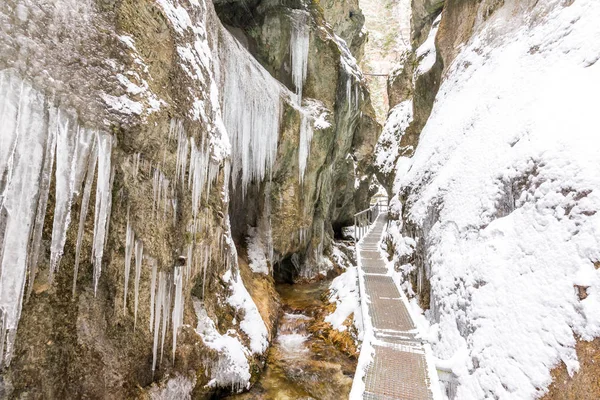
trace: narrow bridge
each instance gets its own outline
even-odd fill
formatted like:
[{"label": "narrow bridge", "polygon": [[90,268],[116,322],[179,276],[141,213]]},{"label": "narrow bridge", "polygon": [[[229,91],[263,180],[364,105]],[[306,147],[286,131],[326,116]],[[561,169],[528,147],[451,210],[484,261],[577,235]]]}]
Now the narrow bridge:
[{"label": "narrow bridge", "polygon": [[419,339],[419,333],[409,311],[407,298],[394,281],[384,258],[380,252],[380,243],[387,226],[387,205],[377,204],[371,208],[355,215],[355,233],[357,240],[357,257],[359,269],[359,281],[361,296],[361,305],[365,332],[356,375],[350,398],[354,399],[383,400],[399,399],[406,400],[437,399],[441,398],[437,375],[429,346]]}]

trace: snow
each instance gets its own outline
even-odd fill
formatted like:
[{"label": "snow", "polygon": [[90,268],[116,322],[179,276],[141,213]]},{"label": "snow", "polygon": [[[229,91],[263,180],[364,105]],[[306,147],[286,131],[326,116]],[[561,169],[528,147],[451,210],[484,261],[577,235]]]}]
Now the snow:
[{"label": "snow", "polygon": [[248,349],[242,344],[238,338],[233,336],[235,333],[232,329],[223,335],[219,333],[214,323],[207,314],[200,300],[193,297],[192,300],[194,309],[198,319],[196,331],[201,337],[205,345],[219,353],[219,358],[216,364],[210,367],[211,380],[209,386],[227,387],[229,386],[233,387],[235,391],[240,391],[245,388],[249,388],[250,372],[250,367],[247,358],[250,355]]},{"label": "snow", "polygon": [[192,392],[195,386],[195,380],[175,373],[175,376],[168,379],[168,381],[161,387],[153,386],[149,391],[150,400],[187,400],[192,398]]},{"label": "snow", "polygon": [[[542,0],[532,10],[516,9],[518,2],[508,1],[487,20],[478,34],[466,45],[448,70],[414,156],[404,175],[398,177],[398,190],[410,189],[408,219],[422,228],[427,254],[427,275],[431,284],[432,305],[427,317],[440,334],[432,344],[434,352],[458,377],[457,399],[478,399],[492,396],[505,399],[532,399],[544,394],[551,381],[550,370],[563,361],[572,375],[580,368],[575,350],[576,336],[586,341],[600,335],[600,275],[592,264],[600,259],[600,169],[598,151],[596,88],[600,87],[600,44],[595,38],[600,37],[600,6],[594,0],[578,0],[566,8],[557,0]],[[588,285],[586,300],[578,300],[574,284]],[[406,239],[399,252],[410,253],[415,246]]]},{"label": "snow", "polygon": [[415,71],[415,77],[426,73],[434,66],[437,54],[435,44],[435,39],[442,16],[441,13],[434,21],[426,40],[416,51],[416,56],[418,65]]},{"label": "snow", "polygon": [[223,276],[223,282],[229,283],[232,293],[227,299],[228,304],[238,310],[243,311],[244,316],[240,323],[240,327],[245,334],[250,338],[250,350],[255,354],[262,354],[268,348],[268,332],[256,305],[255,304],[243,283],[239,272],[233,274],[229,269]]},{"label": "snow", "polygon": [[357,267],[350,267],[343,273],[334,279],[330,286],[330,293],[329,302],[336,302],[336,308],[334,312],[325,317],[325,322],[331,323],[335,330],[344,331],[348,328],[343,324],[351,314],[354,314],[353,321],[359,332],[359,337],[362,336],[362,316],[360,306],[360,295],[358,285],[358,280]]},{"label": "snow", "polygon": [[375,151],[375,166],[383,173],[388,174],[394,172],[396,165],[396,160],[400,151],[400,142],[403,135],[413,118],[413,100],[409,99],[397,105],[390,111],[383,130],[379,138]]},{"label": "snow", "polygon": [[107,105],[113,110],[120,113],[127,115],[133,114],[138,115],[142,114],[143,110],[143,104],[130,99],[127,95],[122,95],[118,97],[108,94],[104,93],[101,97]]},{"label": "snow", "polygon": [[249,265],[253,272],[268,275],[269,273],[269,269],[266,251],[266,247],[261,236],[261,231],[257,228],[248,228],[247,249]]}]

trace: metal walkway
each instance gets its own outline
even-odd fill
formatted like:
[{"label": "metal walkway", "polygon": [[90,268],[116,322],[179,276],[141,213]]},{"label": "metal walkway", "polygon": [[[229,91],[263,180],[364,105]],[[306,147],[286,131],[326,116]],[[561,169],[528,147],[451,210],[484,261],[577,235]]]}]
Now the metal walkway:
[{"label": "metal walkway", "polygon": [[[417,330],[408,310],[406,297],[401,294],[389,273],[385,261],[379,251],[379,243],[387,224],[387,213],[381,213],[374,220],[370,230],[366,232],[357,247],[359,259],[359,274],[366,343],[363,342],[363,350],[360,356],[364,364],[368,363],[364,374],[357,373],[356,379],[363,379],[364,385],[363,399],[376,400],[398,399],[407,400],[437,399],[437,375],[433,366],[428,364],[425,346],[417,337]],[[431,385],[432,377],[436,386]],[[359,358],[359,369],[361,363]]]}]

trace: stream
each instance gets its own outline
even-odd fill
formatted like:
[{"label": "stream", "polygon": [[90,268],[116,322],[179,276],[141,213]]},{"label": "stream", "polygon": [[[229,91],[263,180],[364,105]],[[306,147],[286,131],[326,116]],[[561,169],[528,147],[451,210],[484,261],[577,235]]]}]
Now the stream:
[{"label": "stream", "polygon": [[325,280],[308,284],[280,284],[276,286],[282,300],[282,313],[279,320],[278,332],[269,351],[266,366],[259,380],[249,392],[226,397],[231,400],[280,400],[313,399],[322,400],[348,398],[356,365],[356,358],[340,350],[327,339],[326,329],[322,319],[327,313],[327,301],[325,296],[332,280]]}]

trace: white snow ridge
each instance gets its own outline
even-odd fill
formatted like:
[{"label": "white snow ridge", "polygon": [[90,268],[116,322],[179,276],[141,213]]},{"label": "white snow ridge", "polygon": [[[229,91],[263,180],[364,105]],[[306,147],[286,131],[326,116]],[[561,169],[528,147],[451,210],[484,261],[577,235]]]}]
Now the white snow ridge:
[{"label": "white snow ridge", "polygon": [[[431,309],[426,314],[439,333],[433,344],[434,353],[458,376],[457,399],[534,399],[544,394],[552,381],[550,371],[563,361],[571,375],[580,368],[575,348],[576,339],[587,340],[600,336],[600,272],[593,266],[600,258],[600,175],[597,94],[600,84],[600,8],[595,0],[577,0],[568,6],[557,0],[543,0],[530,10],[518,9],[518,2],[508,1],[496,11],[458,55],[446,74],[409,169],[401,158],[396,191],[408,193],[404,212],[410,223],[421,228],[426,249],[427,277],[431,284]],[[415,251],[415,243],[397,236],[393,240],[403,248],[396,251],[407,254]],[[575,285],[583,287],[587,297],[579,299]],[[414,267],[403,265],[405,272]]]}]

